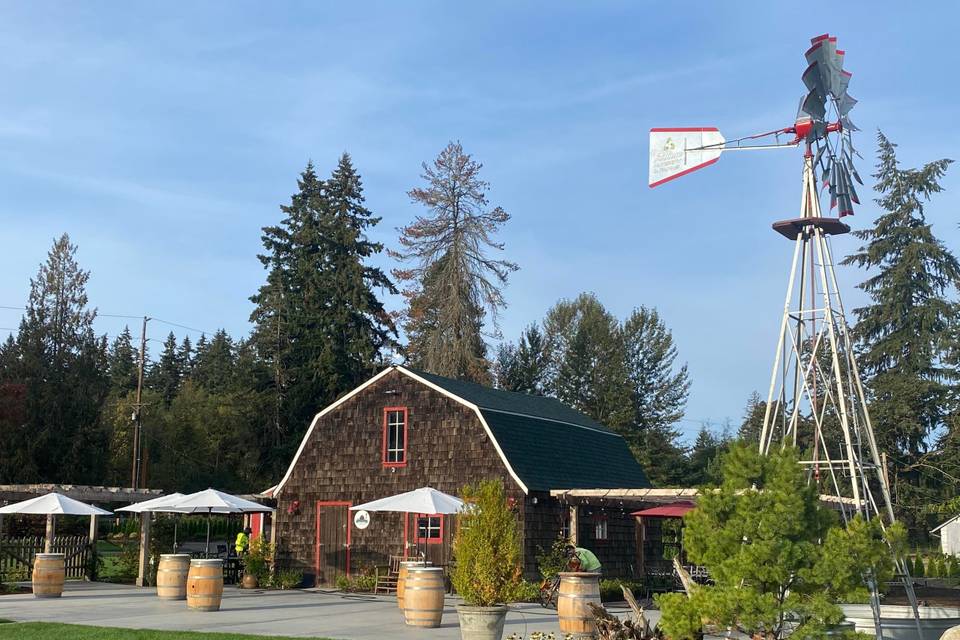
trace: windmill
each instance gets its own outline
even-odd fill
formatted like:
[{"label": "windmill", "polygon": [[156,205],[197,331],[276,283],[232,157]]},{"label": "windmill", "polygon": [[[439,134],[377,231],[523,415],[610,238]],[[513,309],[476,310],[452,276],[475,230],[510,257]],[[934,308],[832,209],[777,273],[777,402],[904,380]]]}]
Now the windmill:
[{"label": "windmill", "polygon": [[[857,101],[846,92],[852,75],[843,68],[844,51],[838,50],[836,38],[826,34],[813,38],[805,55],[808,66],[801,77],[807,90],[792,126],[727,141],[714,127],[656,128],[650,131],[649,183],[652,188],[716,163],[724,152],[800,148],[804,151],[799,217],[772,223],[773,229],[795,244],[759,445],[761,453],[767,453],[775,443],[790,444],[810,452],[803,461],[810,481],[834,497],[845,522],[858,514],[865,518],[879,518],[885,527],[895,521],[887,475],[875,438],[837,280],[829,237],[850,232],[850,227],[842,221],[859,201],[855,184],[863,184],[855,168],[852,135],[857,129],[848,115]],[[901,558],[895,560],[920,633],[919,614],[912,581]],[[871,575],[866,575],[877,636],[882,637],[878,586]],[[829,215],[823,215],[820,199],[829,200]]]}]

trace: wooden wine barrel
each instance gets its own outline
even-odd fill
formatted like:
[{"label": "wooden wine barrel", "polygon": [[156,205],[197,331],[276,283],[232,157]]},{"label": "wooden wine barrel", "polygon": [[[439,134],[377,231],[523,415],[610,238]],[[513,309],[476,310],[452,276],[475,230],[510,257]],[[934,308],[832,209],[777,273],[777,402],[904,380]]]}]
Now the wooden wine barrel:
[{"label": "wooden wine barrel", "polygon": [[591,638],[596,635],[597,629],[588,603],[601,604],[599,584],[599,574],[586,572],[562,572],[557,606],[560,630],[566,634],[570,634],[575,638]]},{"label": "wooden wine barrel", "polygon": [[156,578],[157,588],[157,596],[164,600],[184,600],[187,596],[187,581],[190,565],[190,554],[161,554]]},{"label": "wooden wine barrel", "polygon": [[405,581],[410,567],[420,567],[425,566],[425,561],[403,561],[400,565],[398,576],[397,587],[396,591],[398,606],[402,612],[404,608],[405,586]]},{"label": "wooden wine barrel", "polygon": [[187,582],[187,604],[190,609],[202,611],[216,611],[220,608],[223,590],[223,561],[219,559],[192,559],[190,565]]},{"label": "wooden wine barrel", "polygon": [[39,553],[35,555],[32,577],[33,594],[38,598],[53,598],[62,596],[65,576],[65,553]]},{"label": "wooden wine barrel", "polygon": [[418,566],[409,567],[407,572],[404,600],[404,614],[406,624],[411,626],[435,628],[440,626],[443,609],[445,588],[443,568],[438,567]]}]

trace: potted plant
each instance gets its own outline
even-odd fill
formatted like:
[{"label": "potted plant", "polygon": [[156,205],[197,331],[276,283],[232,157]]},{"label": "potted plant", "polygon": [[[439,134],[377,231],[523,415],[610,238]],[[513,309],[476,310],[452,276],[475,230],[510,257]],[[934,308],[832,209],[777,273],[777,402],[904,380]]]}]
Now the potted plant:
[{"label": "potted plant", "polygon": [[494,480],[485,480],[478,484],[464,487],[461,497],[470,505],[459,517],[458,528],[452,545],[455,564],[451,576],[452,584],[464,601],[457,609],[463,640],[501,640],[508,602],[514,597],[521,585],[521,542],[516,517],[508,506],[502,482]]},{"label": "potted plant", "polygon": [[269,573],[269,565],[273,552],[273,545],[265,540],[262,535],[250,541],[248,552],[243,559],[244,564],[242,584],[243,588],[251,589],[256,588],[265,581]]},{"label": "potted plant", "polygon": [[843,527],[834,513],[820,502],[816,485],[811,483],[795,449],[785,448],[760,456],[755,445],[745,443],[732,446],[722,460],[722,480],[718,487],[701,492],[697,508],[685,516],[684,547],[691,562],[707,567],[712,583],[692,587],[690,595],[678,593],[660,594],[655,599],[661,610],[660,625],[669,639],[685,640],[703,636],[704,631],[722,633],[733,630],[747,637],[768,640],[791,638],[809,640],[833,637],[855,637],[838,602],[866,602],[869,596],[863,576],[871,576],[883,585],[894,575],[891,551],[901,550],[906,531],[898,523],[883,529],[878,520],[865,521],[858,515]]}]

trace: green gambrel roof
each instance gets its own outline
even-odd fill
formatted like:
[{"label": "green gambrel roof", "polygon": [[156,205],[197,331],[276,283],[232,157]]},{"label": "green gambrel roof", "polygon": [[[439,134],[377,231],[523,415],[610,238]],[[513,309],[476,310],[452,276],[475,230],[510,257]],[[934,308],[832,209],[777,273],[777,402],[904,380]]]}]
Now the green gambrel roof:
[{"label": "green gambrel roof", "polygon": [[651,486],[645,474],[630,452],[623,438],[590,418],[555,399],[493,389],[474,383],[444,377],[413,370],[415,375],[423,378],[452,394],[478,407],[510,465],[529,490],[538,491],[584,488],[646,488]]}]

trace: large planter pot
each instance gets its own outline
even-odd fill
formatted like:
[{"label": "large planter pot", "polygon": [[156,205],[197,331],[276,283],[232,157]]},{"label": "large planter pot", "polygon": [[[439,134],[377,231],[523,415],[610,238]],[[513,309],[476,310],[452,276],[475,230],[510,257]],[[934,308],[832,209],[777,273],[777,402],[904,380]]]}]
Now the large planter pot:
[{"label": "large planter pot", "polygon": [[257,577],[253,574],[244,574],[241,583],[242,589],[255,589],[259,586]]},{"label": "large planter pot", "polygon": [[466,640],[501,640],[503,633],[505,618],[508,610],[507,606],[483,607],[476,607],[458,604],[457,609],[461,632],[461,639]]},{"label": "large planter pot", "polygon": [[[918,635],[913,610],[910,606],[892,605],[880,605],[880,615],[884,640],[918,640]],[[960,607],[919,606],[918,610],[920,619],[921,634],[919,640],[938,640],[949,629],[960,624]],[[844,604],[841,606],[847,620],[854,622],[857,631],[874,636],[875,632],[872,610],[869,604],[854,605]]]}]

